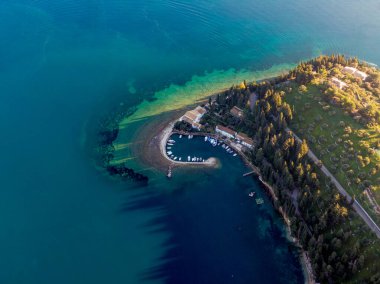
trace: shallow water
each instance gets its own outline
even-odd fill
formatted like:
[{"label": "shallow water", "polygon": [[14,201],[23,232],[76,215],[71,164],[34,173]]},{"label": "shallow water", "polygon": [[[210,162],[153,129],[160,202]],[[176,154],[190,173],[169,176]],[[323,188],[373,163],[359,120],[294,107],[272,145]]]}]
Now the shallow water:
[{"label": "shallow water", "polygon": [[[144,103],[138,108],[142,118],[152,114],[151,109],[166,106],[173,98],[183,104],[185,96],[213,91],[245,79],[258,78],[261,70],[280,70],[279,66],[292,66],[298,61],[321,53],[338,52],[355,55],[368,61],[379,64],[380,23],[378,17],[380,6],[377,0],[361,1],[261,1],[203,0],[191,1],[125,0],[85,0],[51,1],[3,0],[0,4],[0,126],[1,133],[0,189],[0,283],[141,283],[153,268],[164,272],[162,277],[151,277],[153,282],[164,282],[165,278],[177,280],[184,262],[174,262],[175,269],[167,269],[165,257],[173,244],[189,244],[188,240],[174,241],[192,228],[180,228],[181,223],[170,219],[180,216],[192,224],[193,219],[186,207],[205,217],[205,223],[192,229],[202,232],[216,233],[224,228],[217,221],[213,228],[207,228],[218,215],[209,213],[203,203],[213,196],[202,193],[204,174],[199,177],[199,184],[192,181],[184,185],[187,175],[183,173],[183,181],[168,186],[165,180],[159,180],[149,190],[132,189],[130,185],[109,180],[94,169],[83,147],[86,136],[83,131],[90,118],[106,112],[121,101],[130,106],[139,104],[143,99],[158,98],[158,105]],[[255,213],[244,214],[239,202],[246,195],[237,195],[222,186],[226,193],[217,197],[231,199],[226,215],[226,224],[254,222]],[[236,253],[230,251],[232,259],[238,259],[241,252],[247,262],[255,263],[254,254],[249,253],[249,243],[244,253],[236,232],[230,242],[223,238],[223,242],[236,245]],[[186,200],[177,204],[178,198],[198,189]],[[214,261],[214,269],[231,265]],[[177,255],[186,255],[191,252],[180,250]],[[196,272],[205,273],[193,262]],[[213,248],[211,258],[221,251]],[[198,252],[194,257],[207,256]],[[163,222],[154,222],[159,217]]]}]

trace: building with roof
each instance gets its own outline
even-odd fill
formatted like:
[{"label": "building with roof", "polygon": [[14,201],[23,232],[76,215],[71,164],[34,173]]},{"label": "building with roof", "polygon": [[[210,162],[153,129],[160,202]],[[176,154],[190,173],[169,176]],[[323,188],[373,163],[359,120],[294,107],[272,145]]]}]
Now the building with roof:
[{"label": "building with roof", "polygon": [[364,72],[358,70],[357,68],[347,66],[343,68],[343,72],[349,74],[353,75],[358,78],[362,79],[364,82],[367,78],[368,76],[369,75]]},{"label": "building with roof", "polygon": [[215,131],[223,136],[233,139],[235,138],[236,134],[237,133],[233,130],[229,128],[219,125],[217,125],[215,129]]},{"label": "building with roof", "polygon": [[340,80],[335,77],[334,76],[331,80],[331,83],[340,89],[343,89],[347,87],[347,84],[344,82]]},{"label": "building with roof", "polygon": [[233,115],[235,117],[240,119],[243,118],[244,114],[243,110],[235,106],[230,110],[231,115]]},{"label": "building with roof", "polygon": [[200,130],[202,126],[200,123],[200,121],[203,116],[207,111],[203,107],[197,106],[196,108],[190,111],[188,111],[178,120],[180,121],[184,121],[188,123],[195,129]]},{"label": "building with roof", "polygon": [[253,143],[254,143],[252,139],[245,134],[243,133],[238,133],[236,136],[236,138],[241,145],[242,143],[242,145],[247,147],[251,149],[253,147]]}]

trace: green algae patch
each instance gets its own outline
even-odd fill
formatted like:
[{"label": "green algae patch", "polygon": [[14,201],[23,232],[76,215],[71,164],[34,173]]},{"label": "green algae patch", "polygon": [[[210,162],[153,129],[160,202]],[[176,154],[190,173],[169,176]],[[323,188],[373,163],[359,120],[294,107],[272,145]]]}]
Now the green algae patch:
[{"label": "green algae patch", "polygon": [[234,85],[239,84],[243,81],[253,81],[276,76],[294,67],[294,65],[286,64],[280,64],[266,70],[260,71],[251,71],[245,70],[237,71],[234,69],[230,69],[226,71],[216,70],[207,74],[206,72],[204,76],[193,76],[192,79],[183,85],[178,85],[172,84],[167,88],[155,93],[153,100],[149,101],[146,100],[139,104],[135,113],[121,121],[120,125],[120,129],[122,129],[128,124],[143,119],[161,114],[167,112],[177,110],[200,101],[213,94],[228,88]]}]

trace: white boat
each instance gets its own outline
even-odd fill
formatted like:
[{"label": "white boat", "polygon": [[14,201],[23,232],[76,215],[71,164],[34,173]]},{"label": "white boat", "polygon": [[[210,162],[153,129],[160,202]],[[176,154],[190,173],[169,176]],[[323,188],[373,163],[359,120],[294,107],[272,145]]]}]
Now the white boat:
[{"label": "white boat", "polygon": [[169,146],[173,146],[175,144],[169,143],[166,144]]},{"label": "white boat", "polygon": [[208,139],[207,135],[206,137],[205,135],[204,141],[206,142]]},{"label": "white boat", "polygon": [[202,162],[205,162],[204,158],[203,160],[202,158]]},{"label": "white boat", "polygon": [[238,155],[236,153],[232,155],[234,156],[234,157]]},{"label": "white boat", "polygon": [[169,139],[171,140],[168,140],[169,143],[175,143],[175,140]]},{"label": "white boat", "polygon": [[182,135],[179,135],[179,138],[182,138]]},{"label": "white boat", "polygon": [[174,160],[177,160],[177,157],[174,157]]},{"label": "white boat", "polygon": [[173,147],[167,147],[168,151],[169,150]]},{"label": "white boat", "polygon": [[192,157],[188,156],[188,160],[190,163],[191,158]]},{"label": "white boat", "polygon": [[167,153],[168,155],[172,155],[172,151],[168,151]]},{"label": "white boat", "polygon": [[179,161],[182,161],[182,158],[180,156]]}]

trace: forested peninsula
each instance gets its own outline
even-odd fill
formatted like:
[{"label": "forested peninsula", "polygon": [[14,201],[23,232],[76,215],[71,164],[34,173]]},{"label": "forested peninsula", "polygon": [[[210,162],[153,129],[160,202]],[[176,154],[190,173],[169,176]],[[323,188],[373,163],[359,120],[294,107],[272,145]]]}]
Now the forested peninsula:
[{"label": "forested peninsula", "polygon": [[347,58],[341,55],[319,56],[311,61],[301,63],[287,74],[268,80],[250,83],[245,82],[213,97],[203,107],[208,110],[199,123],[182,120],[175,125],[177,130],[215,134],[222,133],[233,142],[239,142],[238,137],[228,133],[246,133],[253,141],[253,146],[244,150],[244,156],[248,158],[251,164],[257,167],[260,176],[275,192],[274,206],[287,216],[287,222],[290,226],[291,232],[301,245],[312,265],[313,273],[318,282],[327,283],[380,283],[380,258],[379,223],[380,181],[379,177],[380,163],[379,151],[380,147],[380,72],[377,68],[355,58]]},{"label": "forested peninsula", "polygon": [[[380,84],[380,72],[376,67],[356,59],[338,55],[319,57],[299,64],[296,68],[281,76],[258,82],[244,82],[209,98],[202,106],[207,111],[197,125],[184,119],[175,124],[176,131],[208,133],[214,135],[223,127],[237,133],[242,133],[253,143],[243,150],[244,157],[256,168],[262,180],[268,184],[276,197],[273,201],[275,207],[285,216],[292,235],[301,246],[311,264],[315,280],[322,283],[380,283],[380,206]],[[98,152],[102,158],[102,163],[109,173],[147,182],[148,177],[139,174],[123,165],[116,167],[112,165],[113,142],[117,135],[117,123],[107,123],[100,134]]]}]

